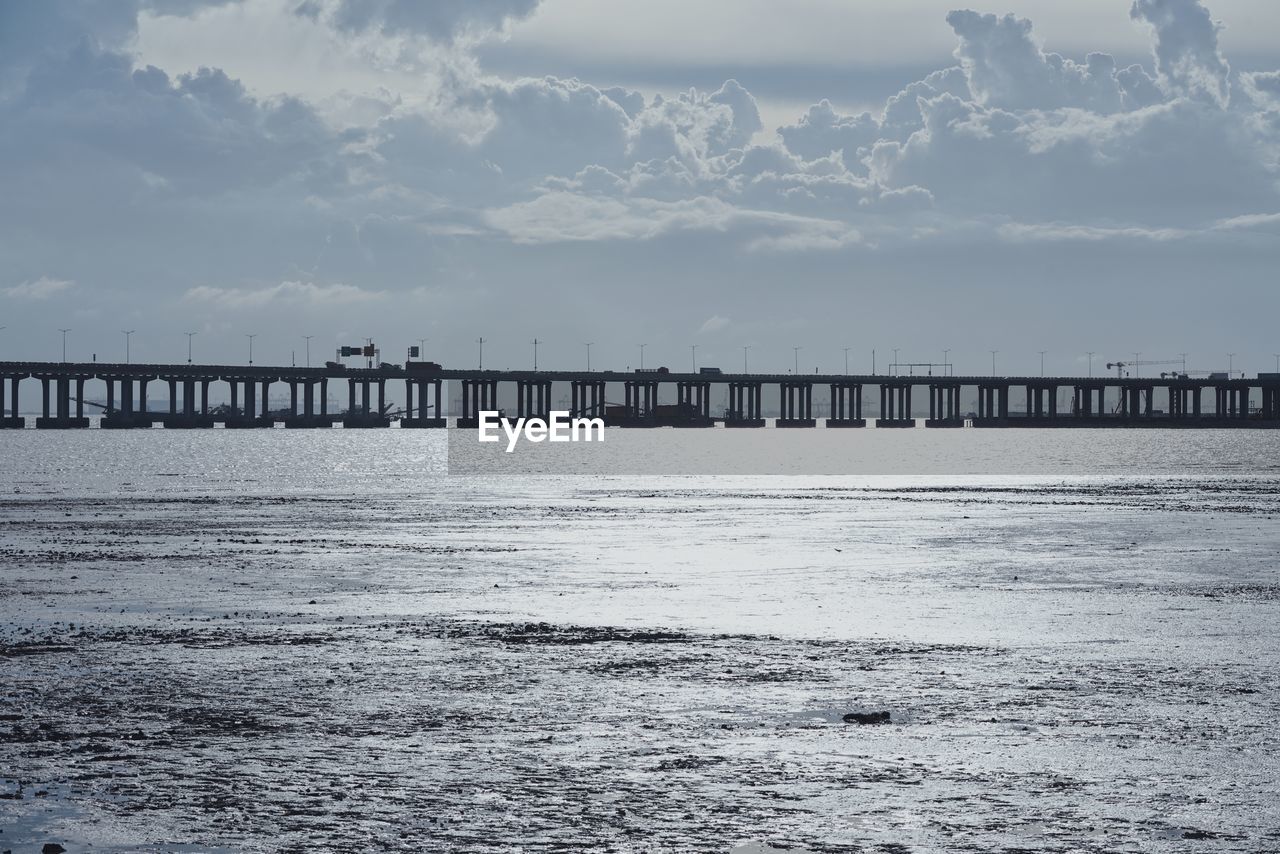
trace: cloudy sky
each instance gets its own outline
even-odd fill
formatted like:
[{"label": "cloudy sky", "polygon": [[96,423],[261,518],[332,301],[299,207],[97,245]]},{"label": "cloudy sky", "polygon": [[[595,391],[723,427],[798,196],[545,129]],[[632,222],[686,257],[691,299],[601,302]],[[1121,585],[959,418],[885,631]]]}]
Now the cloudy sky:
[{"label": "cloudy sky", "polygon": [[989,372],[993,348],[1003,371],[1038,373],[1042,349],[1049,373],[1084,373],[1086,358],[1188,359],[1189,367],[1273,370],[1280,344],[1280,5],[1270,0],[1011,0],[973,8],[931,0],[247,0],[11,0],[0,8],[0,358],[60,358],[63,327],[71,359],[121,360],[128,328],[134,361],[184,361],[190,330],[197,360],[243,362],[252,332],[257,363],[303,361],[306,334],[316,363],[340,344],[374,338],[390,362],[422,338],[432,359],[473,366],[483,336],[486,367],[527,367],[537,337],[541,367],[581,367],[590,340],[593,367],[635,367],[644,342],[647,365],[698,363],[740,368],[746,346],[754,369],[787,370],[799,345],[802,371],[858,369],[889,360],[954,361],[959,372]]}]

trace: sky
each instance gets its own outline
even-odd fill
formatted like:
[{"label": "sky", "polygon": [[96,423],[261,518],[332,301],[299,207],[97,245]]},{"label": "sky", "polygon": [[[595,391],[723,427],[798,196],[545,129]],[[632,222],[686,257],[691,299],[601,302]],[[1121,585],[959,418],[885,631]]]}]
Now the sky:
[{"label": "sky", "polygon": [[642,0],[11,0],[0,8],[0,360],[63,358],[77,360],[122,361],[128,336],[132,361],[185,362],[244,363],[251,339],[257,364],[319,363],[339,346],[374,339],[386,361],[403,361],[407,346],[424,341],[427,357],[451,366],[484,366],[529,368],[536,337],[540,368],[582,368],[621,368],[658,365],[789,370],[822,371],[885,369],[888,362],[952,362],[959,373],[1009,372],[1052,375],[1080,375],[1113,360],[1181,361],[1194,370],[1276,371],[1280,336],[1280,5],[1268,0],[1006,0],[982,7],[930,0]]}]

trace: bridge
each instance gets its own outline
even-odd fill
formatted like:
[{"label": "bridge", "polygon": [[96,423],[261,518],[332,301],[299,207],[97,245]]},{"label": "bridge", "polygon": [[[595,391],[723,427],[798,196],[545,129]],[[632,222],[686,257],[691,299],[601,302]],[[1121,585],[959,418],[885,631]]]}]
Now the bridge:
[{"label": "bridge", "polygon": [[[843,427],[917,427],[916,409],[928,402],[925,427],[1149,427],[1280,428],[1280,372],[1251,378],[1120,377],[923,376],[826,374],[676,373],[663,369],[632,372],[450,369],[426,362],[363,368],[334,364],[318,367],[84,363],[0,361],[0,428],[27,427],[19,412],[21,385],[30,379],[40,383],[41,415],[35,419],[37,428],[84,428],[90,426],[85,406],[101,411],[101,428],[175,427],[229,427],[372,427],[433,428],[474,426],[481,410],[497,410],[500,386],[515,391],[515,417],[549,415],[554,384],[569,385],[571,414],[602,418],[608,426],[753,427]],[[167,385],[167,411],[149,408],[148,391],[156,381]],[[288,387],[289,405],[271,410],[268,393],[277,384]],[[448,418],[444,384],[457,384],[461,407]],[[225,383],[230,403],[210,407],[210,387]],[[403,405],[395,411],[387,396],[388,384],[402,385]],[[332,390],[347,392],[345,409],[329,410]],[[86,388],[101,389],[106,403],[85,401]],[[712,410],[712,390],[721,392],[727,405]],[[814,389],[828,418],[815,419]],[[766,391],[777,418],[765,419]],[[662,391],[674,392],[675,403],[659,403]],[[977,403],[966,412],[961,397]]]}]

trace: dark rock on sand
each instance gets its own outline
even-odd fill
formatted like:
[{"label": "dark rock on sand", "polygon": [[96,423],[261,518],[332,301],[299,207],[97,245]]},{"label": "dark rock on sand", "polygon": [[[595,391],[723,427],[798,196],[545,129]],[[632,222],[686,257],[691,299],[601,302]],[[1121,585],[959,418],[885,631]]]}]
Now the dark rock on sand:
[{"label": "dark rock on sand", "polygon": [[844,715],[842,719],[845,723],[856,723],[862,725],[878,724],[890,722],[890,712],[886,711],[879,711],[877,712],[851,712]]},{"label": "dark rock on sand", "polygon": [[66,850],[64,847],[56,843],[45,843],[41,850],[41,854],[63,854]]}]

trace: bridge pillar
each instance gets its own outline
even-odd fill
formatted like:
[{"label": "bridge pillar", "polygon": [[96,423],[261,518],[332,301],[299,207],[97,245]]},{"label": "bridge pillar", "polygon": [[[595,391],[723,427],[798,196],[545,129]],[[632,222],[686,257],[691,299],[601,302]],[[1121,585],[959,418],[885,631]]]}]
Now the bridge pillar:
[{"label": "bridge pillar", "polygon": [[320,379],[320,413],[322,418],[327,417],[328,413],[328,407],[327,378]]},{"label": "bridge pillar", "polygon": [[414,411],[414,392],[415,380],[410,378],[405,380],[405,418],[410,419],[417,418],[422,416]]},{"label": "bridge pillar", "polygon": [[304,412],[304,417],[309,420],[314,417],[315,413],[314,404],[314,385],[312,381],[308,380],[304,382],[303,402]]}]

